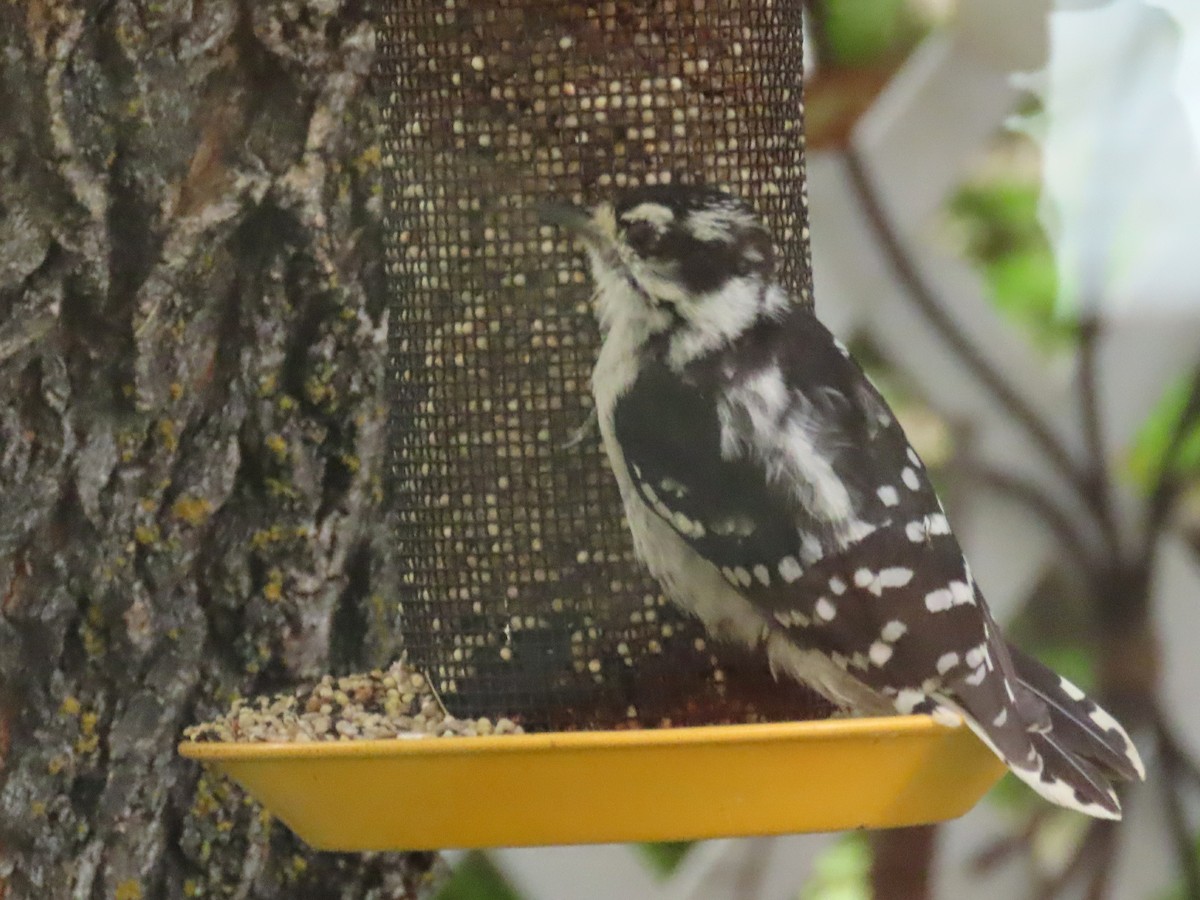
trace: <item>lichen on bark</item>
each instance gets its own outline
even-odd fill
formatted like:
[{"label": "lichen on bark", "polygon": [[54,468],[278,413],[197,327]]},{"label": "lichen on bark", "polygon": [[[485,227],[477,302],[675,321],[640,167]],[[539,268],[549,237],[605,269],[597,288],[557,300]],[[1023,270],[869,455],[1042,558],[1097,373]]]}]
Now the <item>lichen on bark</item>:
[{"label": "lichen on bark", "polygon": [[33,2],[0,4],[0,769],[0,894],[6,898],[405,897],[424,894],[435,866],[430,856],[314,854],[225,782],[176,757],[180,729],[241,696],[312,678],[322,671],[382,665],[394,654],[388,608],[376,595],[386,318],[378,259],[380,187],[370,79],[375,42],[367,8],[349,0]]}]

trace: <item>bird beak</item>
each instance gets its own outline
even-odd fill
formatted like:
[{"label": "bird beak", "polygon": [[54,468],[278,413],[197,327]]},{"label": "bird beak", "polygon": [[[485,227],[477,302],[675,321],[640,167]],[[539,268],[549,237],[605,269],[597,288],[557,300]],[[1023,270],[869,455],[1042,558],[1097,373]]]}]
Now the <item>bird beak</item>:
[{"label": "bird beak", "polygon": [[563,227],[586,246],[594,266],[600,265],[607,270],[623,273],[631,288],[650,306],[658,305],[630,272],[628,264],[622,258],[617,237],[617,227],[613,206],[604,202],[592,210],[570,204],[560,203],[542,203],[537,206],[538,217],[546,225]]},{"label": "bird beak", "polygon": [[598,226],[592,212],[586,208],[564,203],[544,203],[538,205],[537,210],[540,221],[548,225],[563,227],[580,240],[597,250],[607,247],[612,242]]}]

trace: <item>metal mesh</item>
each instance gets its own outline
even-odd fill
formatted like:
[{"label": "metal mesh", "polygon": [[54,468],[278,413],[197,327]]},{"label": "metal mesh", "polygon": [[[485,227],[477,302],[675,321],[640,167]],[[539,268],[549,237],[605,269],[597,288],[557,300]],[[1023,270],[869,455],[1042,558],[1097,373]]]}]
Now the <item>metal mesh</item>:
[{"label": "metal mesh", "polygon": [[804,717],[824,710],[807,691],[778,688],[761,664],[707,644],[699,627],[674,609],[634,560],[617,492],[596,435],[565,446],[590,413],[589,375],[599,345],[583,258],[562,234],[539,224],[532,206],[547,199],[594,203],[626,185],[696,180],[726,186],[753,200],[781,243],[782,276],[807,303],[810,292],[803,168],[801,11],[799,2],[686,0],[595,4],[546,0],[394,0],[384,3],[381,28],[388,271],[392,293],[391,506],[404,642],[409,659],[429,674],[448,708],[458,715],[516,715],[532,727],[561,728]]}]

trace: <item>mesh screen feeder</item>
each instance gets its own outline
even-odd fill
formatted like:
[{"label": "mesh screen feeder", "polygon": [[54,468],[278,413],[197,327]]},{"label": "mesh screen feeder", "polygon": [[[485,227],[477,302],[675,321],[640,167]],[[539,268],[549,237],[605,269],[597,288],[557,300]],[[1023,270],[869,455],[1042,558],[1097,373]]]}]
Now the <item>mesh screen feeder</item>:
[{"label": "mesh screen feeder", "polygon": [[[825,701],[788,680],[775,681],[762,660],[710,643],[699,625],[668,602],[634,557],[615,482],[590,423],[589,379],[599,343],[585,261],[570,237],[538,215],[549,202],[592,204],[627,186],[704,181],[750,199],[772,229],[783,282],[801,302],[812,303],[804,186],[801,3],[782,0],[575,3],[558,0],[396,0],[381,5],[379,87],[383,109],[391,324],[390,524],[405,654],[456,718],[516,719],[530,734],[417,741],[185,745],[187,754],[216,761],[310,843],[328,849],[506,846],[627,840],[663,840],[914,824],[960,815],[999,777],[1004,768],[965,728],[946,729],[923,717],[831,721]],[[513,805],[474,802],[502,790]]]}]

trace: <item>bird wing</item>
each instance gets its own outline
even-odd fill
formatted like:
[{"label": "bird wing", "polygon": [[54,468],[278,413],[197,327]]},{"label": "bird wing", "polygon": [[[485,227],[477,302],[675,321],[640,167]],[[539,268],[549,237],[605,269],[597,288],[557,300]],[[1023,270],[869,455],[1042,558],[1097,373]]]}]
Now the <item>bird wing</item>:
[{"label": "bird wing", "polygon": [[[740,341],[678,372],[664,359],[649,362],[614,408],[614,429],[632,481],[642,500],[779,628],[787,630],[799,644],[822,650],[866,683],[880,689],[919,688],[966,672],[968,651],[988,642],[971,577],[924,469],[892,413],[858,366],[813,316],[794,314],[788,321],[750,330]],[[933,628],[927,622],[932,608],[940,614]]]},{"label": "bird wing", "polygon": [[[1008,648],[990,616],[923,466],[888,406],[848,354],[810,314],[797,311],[784,322],[765,323],[714,354],[677,370],[666,355],[642,365],[637,380],[614,406],[613,427],[632,482],[641,500],[746,598],[769,624],[801,648],[819,650],[848,674],[887,697],[901,713],[954,709],[1022,779],[1053,801],[1098,816],[1119,817],[1119,804],[1104,775],[1118,769],[1111,757],[1125,755],[1129,771],[1141,766],[1129,738],[1104,711],[1060,688],[1053,713],[1035,684],[1016,673]],[[1064,716],[1060,705],[1075,702],[1074,715]]]}]

